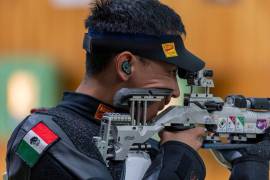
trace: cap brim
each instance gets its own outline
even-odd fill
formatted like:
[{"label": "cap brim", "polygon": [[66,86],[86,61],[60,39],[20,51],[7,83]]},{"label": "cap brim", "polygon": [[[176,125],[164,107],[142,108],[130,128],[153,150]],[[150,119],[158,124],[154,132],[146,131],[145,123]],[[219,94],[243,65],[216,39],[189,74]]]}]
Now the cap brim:
[{"label": "cap brim", "polygon": [[196,72],[204,68],[205,64],[205,62],[196,56],[194,55],[186,49],[183,49],[180,54],[179,57],[175,58],[175,60],[173,59],[175,65],[177,65],[180,69],[191,72]]}]

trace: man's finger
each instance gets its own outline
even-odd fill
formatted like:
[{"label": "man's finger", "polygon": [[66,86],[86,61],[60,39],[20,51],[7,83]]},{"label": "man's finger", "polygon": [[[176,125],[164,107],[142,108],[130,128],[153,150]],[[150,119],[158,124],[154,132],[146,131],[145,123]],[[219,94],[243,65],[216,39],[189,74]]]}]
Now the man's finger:
[{"label": "man's finger", "polygon": [[193,128],[189,130],[187,130],[191,132],[195,135],[200,136],[205,136],[206,134],[206,129],[202,127],[195,127],[197,128]]}]

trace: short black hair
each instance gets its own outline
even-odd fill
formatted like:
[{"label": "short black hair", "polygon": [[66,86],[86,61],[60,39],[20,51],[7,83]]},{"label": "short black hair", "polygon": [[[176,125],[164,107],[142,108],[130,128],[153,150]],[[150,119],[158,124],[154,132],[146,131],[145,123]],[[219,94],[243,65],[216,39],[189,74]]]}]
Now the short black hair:
[{"label": "short black hair", "polygon": [[[115,32],[122,33],[154,35],[158,36],[166,34],[174,34],[185,35],[186,33],[184,25],[180,17],[174,10],[167,6],[161,3],[157,0],[95,0],[91,5],[91,13],[85,22],[85,28],[98,32]],[[88,76],[99,73],[105,68],[112,58],[114,58],[117,53],[97,53],[93,52],[86,54],[86,72]]]}]

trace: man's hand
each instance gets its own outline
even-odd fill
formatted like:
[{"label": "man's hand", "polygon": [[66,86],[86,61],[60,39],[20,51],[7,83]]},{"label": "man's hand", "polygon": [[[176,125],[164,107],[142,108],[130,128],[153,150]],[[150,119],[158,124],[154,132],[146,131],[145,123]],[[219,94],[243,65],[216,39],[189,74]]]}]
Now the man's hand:
[{"label": "man's hand", "polygon": [[196,127],[188,130],[176,132],[163,131],[159,133],[159,135],[161,139],[161,144],[162,144],[168,141],[178,141],[186,144],[193,148],[196,151],[202,146],[203,136],[205,136],[205,128],[200,127]]},{"label": "man's hand", "polygon": [[254,157],[256,161],[257,160],[265,160],[269,161],[270,159],[270,140],[265,140],[256,144],[250,145],[250,146],[246,148],[226,150],[218,150],[218,151],[223,157],[227,162],[232,163],[239,158],[250,157]]},{"label": "man's hand", "polygon": [[[221,163],[225,165],[230,169],[231,169],[232,174],[231,172],[230,180],[237,180],[241,179],[246,180],[256,180],[254,179],[263,180],[269,180],[269,171],[270,149],[270,142],[269,140],[265,140],[263,141],[258,143],[250,146],[246,148],[231,150],[219,150],[215,152],[218,158],[217,159],[221,160]],[[219,153],[220,155],[217,154]],[[224,159],[225,161],[222,160]]]}]

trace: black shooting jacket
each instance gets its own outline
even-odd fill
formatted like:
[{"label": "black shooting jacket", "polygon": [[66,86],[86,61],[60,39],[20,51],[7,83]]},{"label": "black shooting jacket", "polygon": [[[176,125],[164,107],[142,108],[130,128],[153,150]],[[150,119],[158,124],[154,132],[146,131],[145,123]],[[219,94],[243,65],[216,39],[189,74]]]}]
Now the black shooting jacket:
[{"label": "black shooting jacket", "polygon": [[[8,143],[6,160],[7,166],[7,174],[9,179],[32,180],[84,179],[101,180],[119,180],[124,179],[124,162],[114,161],[110,162],[109,168],[107,168],[98,150],[92,140],[93,136],[99,136],[100,123],[99,118],[106,112],[121,112],[121,110],[117,109],[94,98],[87,95],[76,93],[66,92],[62,101],[55,107],[45,111],[38,111],[33,113],[17,126],[12,135]],[[198,153],[186,144],[174,141],[170,141],[164,144],[159,147],[157,142],[150,140],[149,142],[153,148],[150,152],[152,163],[142,179],[147,180],[203,180],[206,174],[204,164]],[[39,122],[43,123],[50,129],[58,135],[59,139],[48,147],[41,155],[36,164],[31,167],[19,156],[17,152],[18,146],[25,135]],[[265,170],[259,162],[252,162],[245,161],[237,163],[232,171],[231,180],[251,180],[255,179],[266,180],[264,176],[259,175],[265,174]],[[256,164],[256,171],[254,174],[254,163]]]}]

